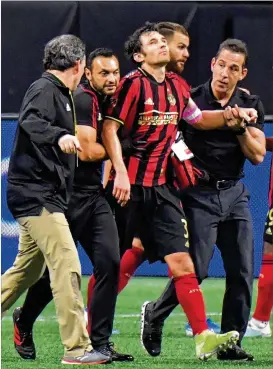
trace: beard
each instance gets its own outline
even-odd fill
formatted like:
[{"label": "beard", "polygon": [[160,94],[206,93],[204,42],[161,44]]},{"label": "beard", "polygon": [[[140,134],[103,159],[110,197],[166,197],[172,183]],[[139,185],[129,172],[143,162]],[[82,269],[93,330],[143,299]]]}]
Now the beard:
[{"label": "beard", "polygon": [[183,67],[179,67],[177,63],[178,62],[170,61],[167,65],[167,71],[175,72],[176,73],[180,75],[183,71],[184,69],[184,65]]}]

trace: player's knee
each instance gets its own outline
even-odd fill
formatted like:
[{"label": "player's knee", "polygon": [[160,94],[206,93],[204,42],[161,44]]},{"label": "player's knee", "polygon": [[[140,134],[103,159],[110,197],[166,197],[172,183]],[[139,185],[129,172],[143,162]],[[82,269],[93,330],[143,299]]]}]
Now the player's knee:
[{"label": "player's knee", "polygon": [[177,253],[166,256],[165,259],[174,278],[183,276],[189,274],[193,273],[195,272],[193,263],[191,258],[189,254],[187,253]]}]

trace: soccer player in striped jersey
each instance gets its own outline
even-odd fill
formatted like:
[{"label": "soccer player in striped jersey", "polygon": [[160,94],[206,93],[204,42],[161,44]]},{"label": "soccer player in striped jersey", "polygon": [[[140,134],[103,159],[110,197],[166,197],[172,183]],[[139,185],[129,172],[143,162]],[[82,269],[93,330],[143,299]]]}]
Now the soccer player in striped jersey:
[{"label": "soccer player in striped jersey", "polygon": [[[206,319],[204,301],[196,278],[192,261],[188,251],[189,246],[187,224],[179,199],[172,193],[172,188],[167,182],[167,164],[176,135],[178,123],[182,118],[197,129],[214,129],[225,125],[224,111],[201,112],[190,97],[188,87],[184,80],[175,73],[166,73],[165,68],[170,59],[166,38],[158,32],[154,24],[147,24],[131,35],[125,46],[127,54],[140,68],[124,78],[112,100],[106,115],[102,133],[103,141],[114,167],[116,173],[114,183],[113,195],[122,206],[127,205],[126,235],[128,244],[132,242],[134,235],[138,232],[149,261],[161,260],[166,262],[174,278],[177,297],[192,326],[195,337],[197,358],[204,360],[212,356],[219,348],[224,348],[238,338],[238,332],[234,331],[223,335],[218,335],[208,330]],[[123,159],[118,133],[120,128],[119,137],[131,137],[136,151]],[[237,107],[234,112],[239,124],[242,118],[249,119],[246,113]]]}]

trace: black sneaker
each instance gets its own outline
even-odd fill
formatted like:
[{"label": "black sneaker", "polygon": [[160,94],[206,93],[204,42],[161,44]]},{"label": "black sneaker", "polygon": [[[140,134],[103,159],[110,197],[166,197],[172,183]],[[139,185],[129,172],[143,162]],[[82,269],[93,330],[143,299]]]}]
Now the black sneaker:
[{"label": "black sneaker", "polygon": [[231,345],[233,346],[229,348],[225,351],[221,351],[217,353],[217,358],[218,360],[243,361],[254,361],[254,357],[250,354],[245,351],[237,345]]},{"label": "black sneaker", "polygon": [[111,361],[123,361],[121,362],[128,361],[133,361],[134,359],[135,358],[131,355],[127,354],[121,354],[114,350],[114,345],[112,342],[105,345],[99,346],[95,348],[96,351],[111,358]]},{"label": "black sneaker", "polygon": [[22,308],[20,307],[19,307],[14,310],[13,314],[14,332],[14,344],[15,348],[18,353],[23,359],[30,360],[35,360],[36,358],[36,353],[35,346],[33,340],[32,334],[32,330],[28,330],[24,328],[22,324],[20,324],[20,316]]},{"label": "black sneaker", "polygon": [[111,342],[108,344],[108,348],[111,354],[112,360],[113,361],[134,361],[134,357],[132,355],[128,354],[123,354],[118,352],[114,350],[114,344],[115,343]]},{"label": "black sneaker", "polygon": [[151,316],[153,309],[153,303],[147,301],[142,305],[141,314],[141,342],[144,348],[148,353],[148,354],[152,356],[156,356],[160,355],[161,351],[162,334],[163,324],[162,320],[156,322],[151,320]]}]

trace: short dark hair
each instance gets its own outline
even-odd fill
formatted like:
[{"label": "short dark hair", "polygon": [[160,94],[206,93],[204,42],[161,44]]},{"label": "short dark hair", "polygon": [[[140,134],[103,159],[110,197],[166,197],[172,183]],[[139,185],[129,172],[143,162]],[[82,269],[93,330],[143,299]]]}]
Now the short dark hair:
[{"label": "short dark hair", "polygon": [[87,68],[91,68],[93,61],[96,57],[101,57],[99,56],[106,57],[111,57],[113,56],[117,58],[118,59],[114,52],[111,49],[107,48],[97,48],[91,52],[90,53],[88,56],[87,61]]},{"label": "short dark hair", "polygon": [[159,33],[160,33],[165,37],[168,39],[168,38],[172,38],[175,32],[177,32],[189,37],[189,33],[188,32],[183,25],[177,24],[179,23],[167,22],[163,21],[156,24],[156,27]]},{"label": "short dark hair", "polygon": [[141,43],[140,38],[143,34],[153,32],[158,32],[158,30],[155,23],[146,22],[145,25],[137,29],[133,34],[129,36],[128,40],[125,43],[125,56],[133,62],[137,64],[134,59],[133,54],[141,51]]},{"label": "short dark hair", "polygon": [[248,51],[246,43],[241,40],[237,39],[227,39],[221,43],[218,50],[216,55],[216,59],[217,59],[222,50],[228,50],[235,53],[239,53],[244,55],[245,59],[243,65],[243,67],[247,66],[248,62]]},{"label": "short dark hair", "polygon": [[77,36],[67,34],[65,35],[58,36],[48,42],[45,47],[44,52],[43,64],[45,70],[55,70],[64,71],[74,66],[78,60],[82,61],[85,57],[85,46],[82,40],[80,40]]}]

